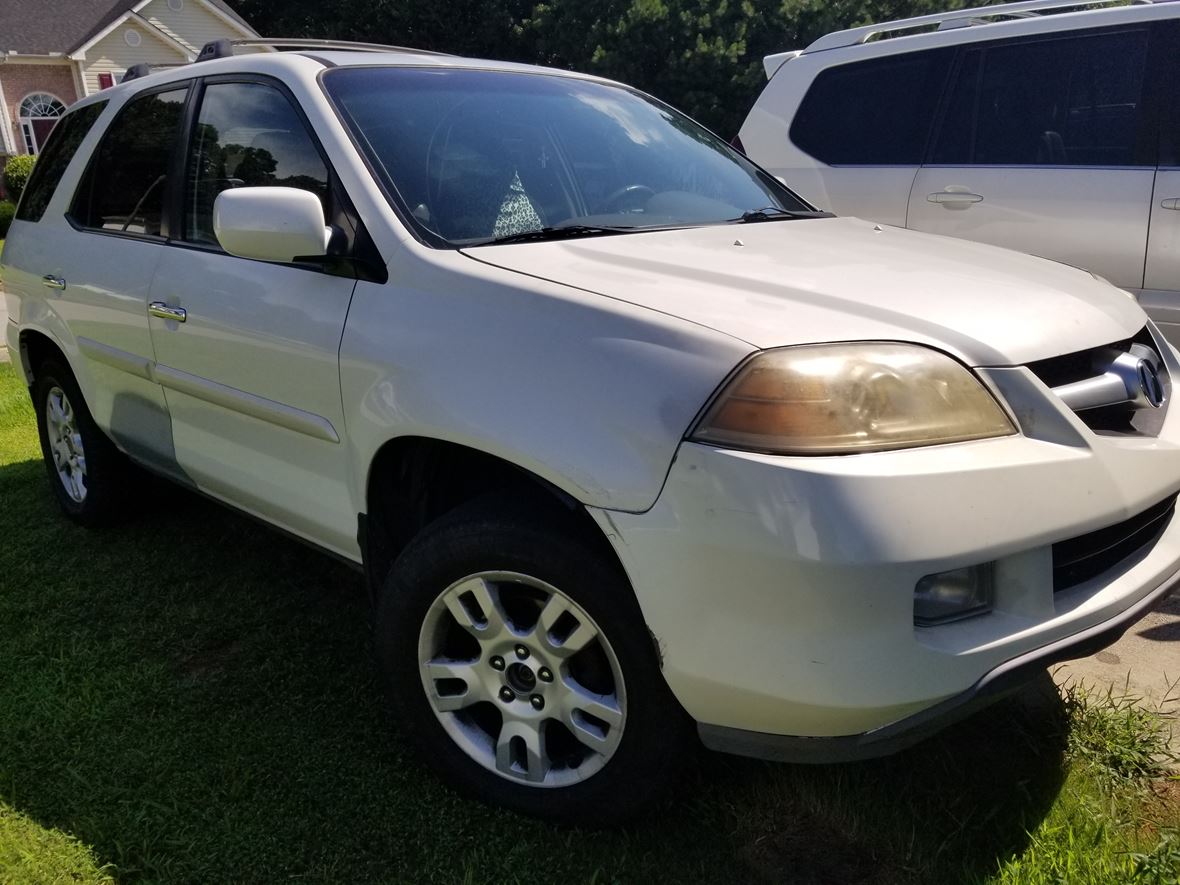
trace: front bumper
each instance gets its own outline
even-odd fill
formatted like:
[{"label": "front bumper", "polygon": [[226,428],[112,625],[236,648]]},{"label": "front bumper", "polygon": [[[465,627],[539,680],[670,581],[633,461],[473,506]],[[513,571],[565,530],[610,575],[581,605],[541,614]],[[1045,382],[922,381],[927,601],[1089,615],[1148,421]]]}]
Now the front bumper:
[{"label": "front bumper", "polygon": [[698,725],[702,741],[709,749],[770,760],[799,763],[839,763],[883,756],[905,749],[982,708],[1020,687],[1053,664],[1091,655],[1117,641],[1126,630],[1145,615],[1174,589],[1180,578],[1179,570],[1141,601],[1113,619],[1008,661],[986,674],[969,689],[899,721],[863,734],[834,737],[805,737],[769,734],[713,725]]},{"label": "front bumper", "polygon": [[[784,759],[815,755],[813,738],[836,738],[828,758],[888,752],[895,737],[918,729],[915,740],[946,721],[944,716],[969,710],[1033,668],[1089,652],[1116,637],[1172,584],[1180,567],[1180,519],[1173,519],[1151,542],[1100,574],[1058,593],[1053,590],[1053,544],[1126,521],[1180,490],[1180,409],[1170,408],[1158,437],[1099,436],[1058,403],[1046,406],[1048,391],[1023,368],[982,372],[1019,416],[1022,436],[873,455],[802,458],[735,452],[689,443],[682,445],[657,505],[643,515],[596,511],[630,577],[648,624],[659,644],[666,680],[710,744]],[[996,601],[990,614],[921,629],[913,624],[913,587],[925,575],[988,562],[995,563]]]}]

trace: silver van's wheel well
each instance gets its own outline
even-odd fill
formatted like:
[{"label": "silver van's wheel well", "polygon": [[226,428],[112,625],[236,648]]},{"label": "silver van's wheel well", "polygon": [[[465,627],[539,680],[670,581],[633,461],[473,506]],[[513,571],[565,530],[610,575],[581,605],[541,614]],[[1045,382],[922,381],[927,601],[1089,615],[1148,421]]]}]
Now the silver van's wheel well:
[{"label": "silver van's wheel well", "polygon": [[360,516],[360,539],[371,593],[379,588],[400,552],[423,528],[461,505],[482,496],[502,497],[506,508],[526,505],[544,508],[601,548],[614,564],[620,565],[612,547],[581,503],[543,479],[507,461],[461,445],[429,438],[409,437],[389,441],[378,452],[371,465],[366,496],[366,513]]},{"label": "silver van's wheel well", "polygon": [[20,362],[27,383],[31,386],[34,382],[38,367],[47,360],[55,360],[65,367],[69,367],[70,363],[60,348],[47,336],[39,332],[29,330],[21,331],[19,338]]}]

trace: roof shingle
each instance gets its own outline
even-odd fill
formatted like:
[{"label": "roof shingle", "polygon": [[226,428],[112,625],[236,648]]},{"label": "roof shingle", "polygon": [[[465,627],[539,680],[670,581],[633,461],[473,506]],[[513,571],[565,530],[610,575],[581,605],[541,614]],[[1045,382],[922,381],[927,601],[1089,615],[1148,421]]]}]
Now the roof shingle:
[{"label": "roof shingle", "polygon": [[[84,44],[87,40],[137,5],[141,0],[1,0],[0,5],[0,53],[11,52],[42,55],[55,53],[68,54]],[[208,0],[216,7],[248,29],[248,24],[223,0]]]}]

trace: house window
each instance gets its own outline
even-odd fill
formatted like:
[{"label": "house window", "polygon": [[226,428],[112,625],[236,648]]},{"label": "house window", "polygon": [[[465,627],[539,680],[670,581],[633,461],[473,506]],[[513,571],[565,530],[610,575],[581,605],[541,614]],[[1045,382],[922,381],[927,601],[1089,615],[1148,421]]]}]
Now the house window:
[{"label": "house window", "polygon": [[19,107],[19,121],[27,154],[37,154],[65,110],[65,105],[53,95],[46,93],[33,93],[23,99]]}]

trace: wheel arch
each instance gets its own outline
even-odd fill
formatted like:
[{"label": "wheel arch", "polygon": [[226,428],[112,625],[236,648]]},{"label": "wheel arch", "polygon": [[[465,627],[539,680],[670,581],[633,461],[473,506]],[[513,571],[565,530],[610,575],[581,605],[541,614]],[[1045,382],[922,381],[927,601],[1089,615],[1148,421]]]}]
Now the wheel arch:
[{"label": "wheel arch", "polygon": [[33,328],[21,329],[19,336],[19,361],[27,383],[31,387],[35,379],[36,368],[47,359],[56,358],[77,377],[77,373],[63,348],[50,336],[44,332]]},{"label": "wheel arch", "polygon": [[587,512],[586,505],[555,485],[518,464],[461,444],[425,436],[407,436],[391,439],[382,445],[371,460],[365,485],[365,512],[360,515],[358,532],[370,593],[373,597],[402,549],[425,527],[462,504],[484,495],[503,495],[506,508],[525,502],[548,509],[594,546],[626,575],[625,569],[597,521]]}]

